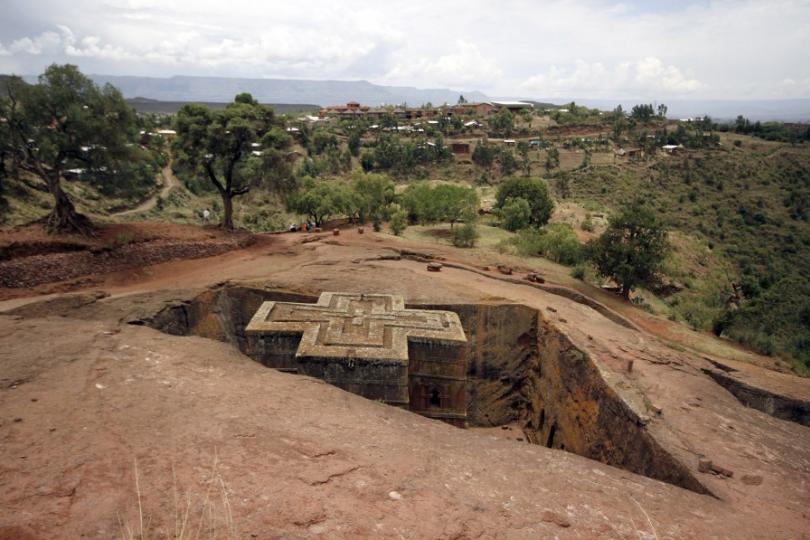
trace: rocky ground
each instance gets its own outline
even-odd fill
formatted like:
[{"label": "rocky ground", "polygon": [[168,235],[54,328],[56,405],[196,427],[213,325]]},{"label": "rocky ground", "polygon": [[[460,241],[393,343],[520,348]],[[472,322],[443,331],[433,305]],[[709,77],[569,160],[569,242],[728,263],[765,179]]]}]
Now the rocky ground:
[{"label": "rocky ground", "polygon": [[[397,242],[386,235],[345,231],[338,238],[329,234],[260,236],[256,242],[212,257],[176,261],[31,286],[1,289],[0,321],[0,538],[151,537],[287,538],[330,537],[475,538],[810,538],[810,429],[796,418],[777,417],[772,397],[781,396],[797,411],[810,410],[810,381],[780,372],[779,364],[699,333],[686,332],[596,291],[584,300],[562,285],[547,282],[544,289],[523,281],[521,271],[507,277],[495,268],[508,262],[483,253]],[[171,336],[149,327],[130,325],[224,282],[313,294],[328,290],[401,293],[409,303],[442,304],[516,302],[538,310],[546,328],[560,334],[592,366],[612,399],[624,404],[638,427],[710,494],[701,494],[563,451],[526,443],[518,427],[461,430],[343,392],[316,380],[274,372],[245,357],[232,345],[199,337]],[[711,374],[723,372],[764,399],[745,405]],[[454,266],[432,274],[425,269],[424,257],[442,257]]]}]

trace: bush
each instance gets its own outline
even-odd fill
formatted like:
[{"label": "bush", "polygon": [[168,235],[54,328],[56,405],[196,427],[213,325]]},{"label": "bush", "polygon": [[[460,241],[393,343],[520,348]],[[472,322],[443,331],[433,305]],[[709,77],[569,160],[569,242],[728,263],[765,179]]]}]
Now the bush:
[{"label": "bush", "polygon": [[591,232],[595,230],[595,225],[593,221],[592,220],[590,215],[587,215],[585,219],[581,222],[580,226],[583,231],[586,231]]},{"label": "bush", "polygon": [[529,227],[531,215],[531,209],[529,203],[523,198],[518,197],[508,200],[501,209],[499,213],[503,228],[511,231],[515,231]]},{"label": "bush", "polygon": [[541,229],[527,229],[519,232],[514,242],[519,254],[526,256],[542,256],[564,265],[571,266],[581,262],[584,258],[584,246],[580,244],[573,229],[569,224],[561,223],[553,223]]},{"label": "bush", "polygon": [[479,236],[477,229],[474,223],[468,222],[454,229],[452,240],[454,246],[459,247],[474,247],[475,243]]},{"label": "bush", "polygon": [[403,233],[407,226],[407,213],[403,210],[398,210],[392,214],[390,222],[390,228],[394,235],[399,236]]},{"label": "bush", "polygon": [[579,280],[584,280],[586,276],[586,270],[583,265],[579,264],[572,269],[571,276]]}]

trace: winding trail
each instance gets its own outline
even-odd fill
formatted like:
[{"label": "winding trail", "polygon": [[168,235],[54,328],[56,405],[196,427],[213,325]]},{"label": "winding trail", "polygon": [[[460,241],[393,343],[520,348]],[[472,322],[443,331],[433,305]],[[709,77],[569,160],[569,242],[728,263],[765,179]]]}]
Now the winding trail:
[{"label": "winding trail", "polygon": [[159,198],[165,199],[169,194],[179,183],[178,179],[174,175],[171,168],[171,161],[161,171],[163,182],[163,186],[160,191],[142,202],[133,208],[113,213],[110,215],[117,216],[124,216],[148,212],[155,207]]}]

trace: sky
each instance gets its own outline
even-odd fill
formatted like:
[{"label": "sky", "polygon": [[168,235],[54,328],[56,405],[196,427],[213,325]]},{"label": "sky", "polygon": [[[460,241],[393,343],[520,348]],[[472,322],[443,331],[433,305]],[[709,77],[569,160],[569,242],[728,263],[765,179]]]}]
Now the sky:
[{"label": "sky", "polygon": [[810,0],[628,0],[621,2],[602,0],[407,0],[254,0],[0,0],[0,73],[39,74],[50,63],[73,63],[89,74],[155,76],[192,75],[329,80],[366,80],[381,84],[483,91],[486,95],[532,98],[648,99],[773,99],[810,98]]}]

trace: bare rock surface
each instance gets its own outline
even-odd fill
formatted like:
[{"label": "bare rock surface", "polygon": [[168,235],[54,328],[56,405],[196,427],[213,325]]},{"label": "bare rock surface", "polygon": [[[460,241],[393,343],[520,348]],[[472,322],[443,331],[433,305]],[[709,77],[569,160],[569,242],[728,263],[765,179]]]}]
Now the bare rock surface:
[{"label": "bare rock surface", "polygon": [[2,469],[0,522],[29,532],[37,538],[108,538],[120,536],[119,516],[126,526],[139,528],[138,495],[151,534],[170,534],[187,507],[194,527],[237,530],[238,536],[264,538],[326,536],[348,538],[367,536],[532,538],[543,537],[798,537],[806,531],[806,520],[776,522],[739,513],[732,502],[706,497],[562,452],[461,430],[343,392],[319,381],[267,370],[226,345],[199,338],[168,336],[148,328],[62,318],[26,319],[0,316],[0,351],[4,372],[1,402]]},{"label": "bare rock surface", "polygon": [[[750,385],[801,403],[810,399],[809,381],[774,371],[776,362],[679,328],[623,305],[600,292],[587,292],[620,317],[615,320],[571,295],[504,280],[496,265],[515,261],[490,261],[449,248],[395,244],[378,234],[348,231],[339,238],[298,235],[260,239],[255,245],[206,259],[184,260],[35,287],[0,305],[0,406],[0,538],[111,538],[142,527],[153,537],[172,537],[184,526],[238,538],[356,537],[464,538],[810,538],[810,428],[747,405],[708,374],[718,370]],[[313,379],[271,371],[242,355],[233,345],[199,337],[170,336],[140,324],[168,306],[186,305],[205,290],[226,282],[313,296],[324,290],[401,294],[410,305],[517,304],[540,313],[538,343],[549,345],[536,368],[585,366],[600,395],[574,388],[560,393],[571,451],[612,453],[578,423],[620,411],[710,494],[702,494],[525,440],[532,431],[459,429],[349,394]],[[424,261],[454,259],[454,265],[429,274]],[[398,257],[406,246],[423,260]],[[625,317],[640,329],[615,322]],[[605,398],[622,407],[605,408]]]}]

